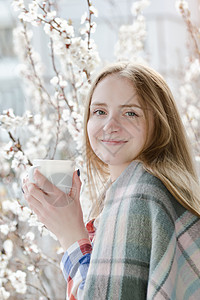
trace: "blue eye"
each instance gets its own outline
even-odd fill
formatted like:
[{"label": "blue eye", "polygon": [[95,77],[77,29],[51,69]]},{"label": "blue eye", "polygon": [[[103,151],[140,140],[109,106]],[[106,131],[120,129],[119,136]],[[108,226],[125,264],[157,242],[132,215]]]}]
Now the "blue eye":
[{"label": "blue eye", "polygon": [[104,115],[106,113],[104,111],[100,110],[96,110],[92,113],[98,115]]},{"label": "blue eye", "polygon": [[137,115],[133,112],[129,111],[131,112],[127,112],[124,114],[126,114],[130,117],[137,117]]}]

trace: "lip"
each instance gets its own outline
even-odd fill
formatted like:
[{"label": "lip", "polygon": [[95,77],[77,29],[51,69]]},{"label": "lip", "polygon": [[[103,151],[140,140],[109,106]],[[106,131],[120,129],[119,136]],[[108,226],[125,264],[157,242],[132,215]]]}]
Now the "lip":
[{"label": "lip", "polygon": [[108,145],[119,145],[127,143],[127,141],[119,140],[102,140],[100,141]]}]

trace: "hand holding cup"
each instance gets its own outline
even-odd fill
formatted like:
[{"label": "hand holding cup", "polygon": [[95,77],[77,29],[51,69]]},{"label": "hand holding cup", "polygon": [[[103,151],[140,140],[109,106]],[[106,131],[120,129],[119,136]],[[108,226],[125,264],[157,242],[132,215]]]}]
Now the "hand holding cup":
[{"label": "hand holding cup", "polygon": [[53,184],[36,168],[33,173],[33,178],[35,183],[33,183],[28,179],[25,180],[23,187],[25,199],[26,199],[31,209],[37,214],[39,221],[43,223],[48,229],[56,235],[62,246],[65,251],[70,246],[75,242],[83,238],[88,239],[88,234],[83,221],[83,216],[81,207],[80,202],[80,198],[81,182],[76,170],[73,174],[72,182],[72,186],[68,195]]}]

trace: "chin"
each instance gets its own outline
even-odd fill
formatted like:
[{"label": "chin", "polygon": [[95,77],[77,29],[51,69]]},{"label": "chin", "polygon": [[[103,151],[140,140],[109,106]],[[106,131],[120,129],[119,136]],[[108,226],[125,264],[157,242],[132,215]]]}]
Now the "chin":
[{"label": "chin", "polygon": [[110,165],[114,166],[127,164],[131,162],[133,160],[127,160],[127,158],[123,158],[125,159],[121,158],[117,157],[118,156],[114,157],[112,155],[112,158],[109,154],[109,156],[98,156],[104,163]]}]

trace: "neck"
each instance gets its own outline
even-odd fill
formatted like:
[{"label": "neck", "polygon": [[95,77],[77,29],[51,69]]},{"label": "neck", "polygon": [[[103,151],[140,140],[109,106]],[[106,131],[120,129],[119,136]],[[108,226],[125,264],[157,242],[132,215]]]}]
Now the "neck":
[{"label": "neck", "polygon": [[129,163],[125,163],[121,165],[109,165],[109,167],[111,178],[112,183],[116,180],[127,167],[130,163],[129,161]]}]

